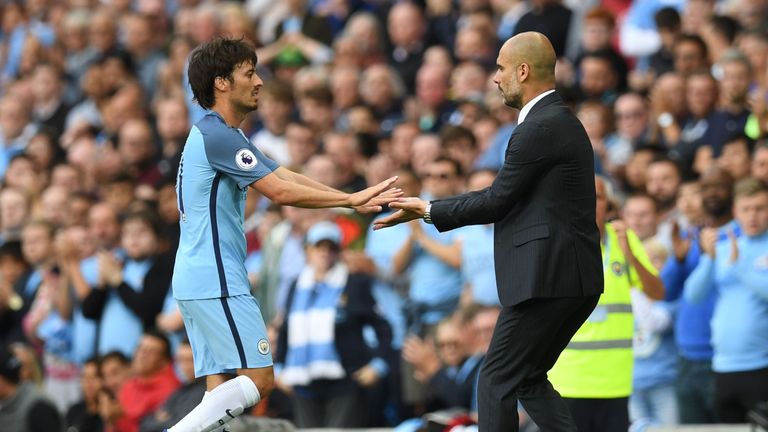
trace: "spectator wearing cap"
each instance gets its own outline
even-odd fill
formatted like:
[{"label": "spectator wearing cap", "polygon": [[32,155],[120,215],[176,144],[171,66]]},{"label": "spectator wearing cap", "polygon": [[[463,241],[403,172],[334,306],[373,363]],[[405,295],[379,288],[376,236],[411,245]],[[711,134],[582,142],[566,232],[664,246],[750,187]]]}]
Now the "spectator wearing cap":
[{"label": "spectator wearing cap", "polygon": [[0,424],[4,430],[19,432],[48,432],[60,430],[62,426],[60,416],[54,405],[41,394],[32,383],[21,379],[21,361],[4,345],[0,351]]},{"label": "spectator wearing cap", "polygon": [[[292,388],[296,425],[301,428],[331,427],[335,428],[366,427],[366,389],[377,383],[389,371],[385,359],[391,343],[391,330],[385,320],[378,315],[371,291],[373,282],[369,276],[351,271],[340,259],[342,233],[338,226],[325,220],[314,225],[308,230],[306,239],[307,263],[290,289],[284,320],[279,333],[275,363],[282,366],[277,376],[278,387]],[[376,333],[379,348],[375,351],[368,349],[363,337],[363,329],[370,325]]]}]

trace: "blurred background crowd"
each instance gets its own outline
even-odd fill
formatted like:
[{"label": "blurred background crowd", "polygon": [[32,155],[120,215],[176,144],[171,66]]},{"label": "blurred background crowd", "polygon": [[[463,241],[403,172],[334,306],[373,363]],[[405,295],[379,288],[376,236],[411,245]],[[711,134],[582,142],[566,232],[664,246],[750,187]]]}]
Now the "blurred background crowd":
[{"label": "blurred background crowd", "polygon": [[[634,387],[608,396],[631,400],[632,427],[638,431],[651,424],[742,422],[755,403],[767,399],[768,353],[768,141],[768,0],[243,0],[3,0],[0,12],[0,431],[158,431],[173,424],[202,399],[204,383],[193,378],[192,357],[170,284],[179,233],[175,178],[187,132],[205,113],[194,103],[186,79],[187,57],[194,47],[219,35],[245,38],[256,46],[262,79],[259,107],[241,126],[250,141],[278,163],[342,190],[354,192],[396,174],[406,195],[437,199],[489,186],[502,165],[518,111],[505,107],[492,77],[500,43],[520,32],[536,30],[550,37],[559,59],[556,71],[559,92],[582,120],[593,147],[605,208],[600,224],[621,219],[620,232],[633,232],[629,248],[665,286],[664,300],[634,299],[634,363],[585,366],[608,381],[633,375]],[[279,391],[253,409],[254,416],[288,419],[300,427],[400,426],[403,430],[461,428],[473,422],[477,374],[500,309],[494,278],[492,226],[474,226],[442,233],[420,221],[372,232],[369,218],[343,211],[279,208],[251,189],[247,190],[247,270],[271,333]],[[342,356],[343,373],[291,374],[291,336],[314,333],[290,316],[314,309],[335,316],[335,331],[319,336]],[[308,268],[326,276],[327,283],[345,288],[338,303],[321,304],[302,293]],[[599,390],[565,397],[601,398],[600,383],[569,383]],[[521,408],[521,427],[534,430]],[[733,216],[734,200],[747,206]],[[623,273],[613,265],[607,261],[605,272]]]}]

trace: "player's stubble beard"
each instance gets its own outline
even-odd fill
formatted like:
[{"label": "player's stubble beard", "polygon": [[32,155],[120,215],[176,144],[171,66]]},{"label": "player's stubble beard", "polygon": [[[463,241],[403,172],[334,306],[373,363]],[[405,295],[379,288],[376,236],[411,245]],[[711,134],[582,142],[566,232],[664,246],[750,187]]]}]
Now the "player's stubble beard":
[{"label": "player's stubble beard", "polygon": [[243,97],[238,100],[234,100],[233,103],[236,106],[237,110],[246,115],[258,109],[258,98],[254,99],[252,91],[249,91],[246,96]]}]

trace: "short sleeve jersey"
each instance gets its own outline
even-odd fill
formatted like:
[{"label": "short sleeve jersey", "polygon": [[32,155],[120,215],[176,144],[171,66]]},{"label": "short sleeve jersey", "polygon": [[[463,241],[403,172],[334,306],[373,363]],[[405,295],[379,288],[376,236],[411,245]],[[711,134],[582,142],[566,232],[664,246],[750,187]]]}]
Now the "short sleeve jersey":
[{"label": "short sleeve jersey", "polygon": [[244,213],[247,187],[277,169],[278,165],[267,157],[251,144],[240,129],[228,126],[218,113],[211,111],[192,127],[184,148],[177,176],[177,203],[180,214],[180,238],[172,281],[174,298],[184,300],[225,297],[250,293],[250,288],[244,263],[246,255],[246,241],[244,231]]}]

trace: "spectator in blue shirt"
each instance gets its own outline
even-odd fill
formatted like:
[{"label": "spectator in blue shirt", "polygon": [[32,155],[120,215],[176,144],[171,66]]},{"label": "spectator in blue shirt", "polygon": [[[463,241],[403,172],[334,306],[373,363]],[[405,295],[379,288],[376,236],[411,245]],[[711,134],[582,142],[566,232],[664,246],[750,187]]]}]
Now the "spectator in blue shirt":
[{"label": "spectator in blue shirt", "polygon": [[[679,301],[674,332],[679,353],[677,389],[681,423],[712,423],[715,419],[713,415],[714,403],[713,377],[711,363],[713,353],[710,341],[711,335],[709,326],[717,296],[713,289],[698,302],[692,303],[682,296],[683,287],[687,279],[699,262],[701,254],[701,250],[699,242],[700,226],[694,226],[682,232],[678,229],[673,230],[672,240],[674,253],[666,262],[661,274],[662,279],[665,283],[668,301]],[[720,229],[723,237],[727,231],[737,226],[731,221],[732,179],[725,171],[714,167],[700,179],[705,217],[704,226]]]},{"label": "spectator in blue shirt", "polygon": [[768,186],[757,179],[745,179],[737,184],[734,191],[734,216],[741,229],[741,235],[736,234],[733,229],[727,230],[727,239],[714,229],[708,228],[701,232],[701,246],[704,253],[698,265],[685,284],[684,297],[691,303],[705,301],[712,291],[718,294],[711,323],[714,352],[712,367],[715,372],[715,408],[718,419],[725,423],[742,423],[746,421],[746,414],[759,402],[768,400],[768,283]]}]

